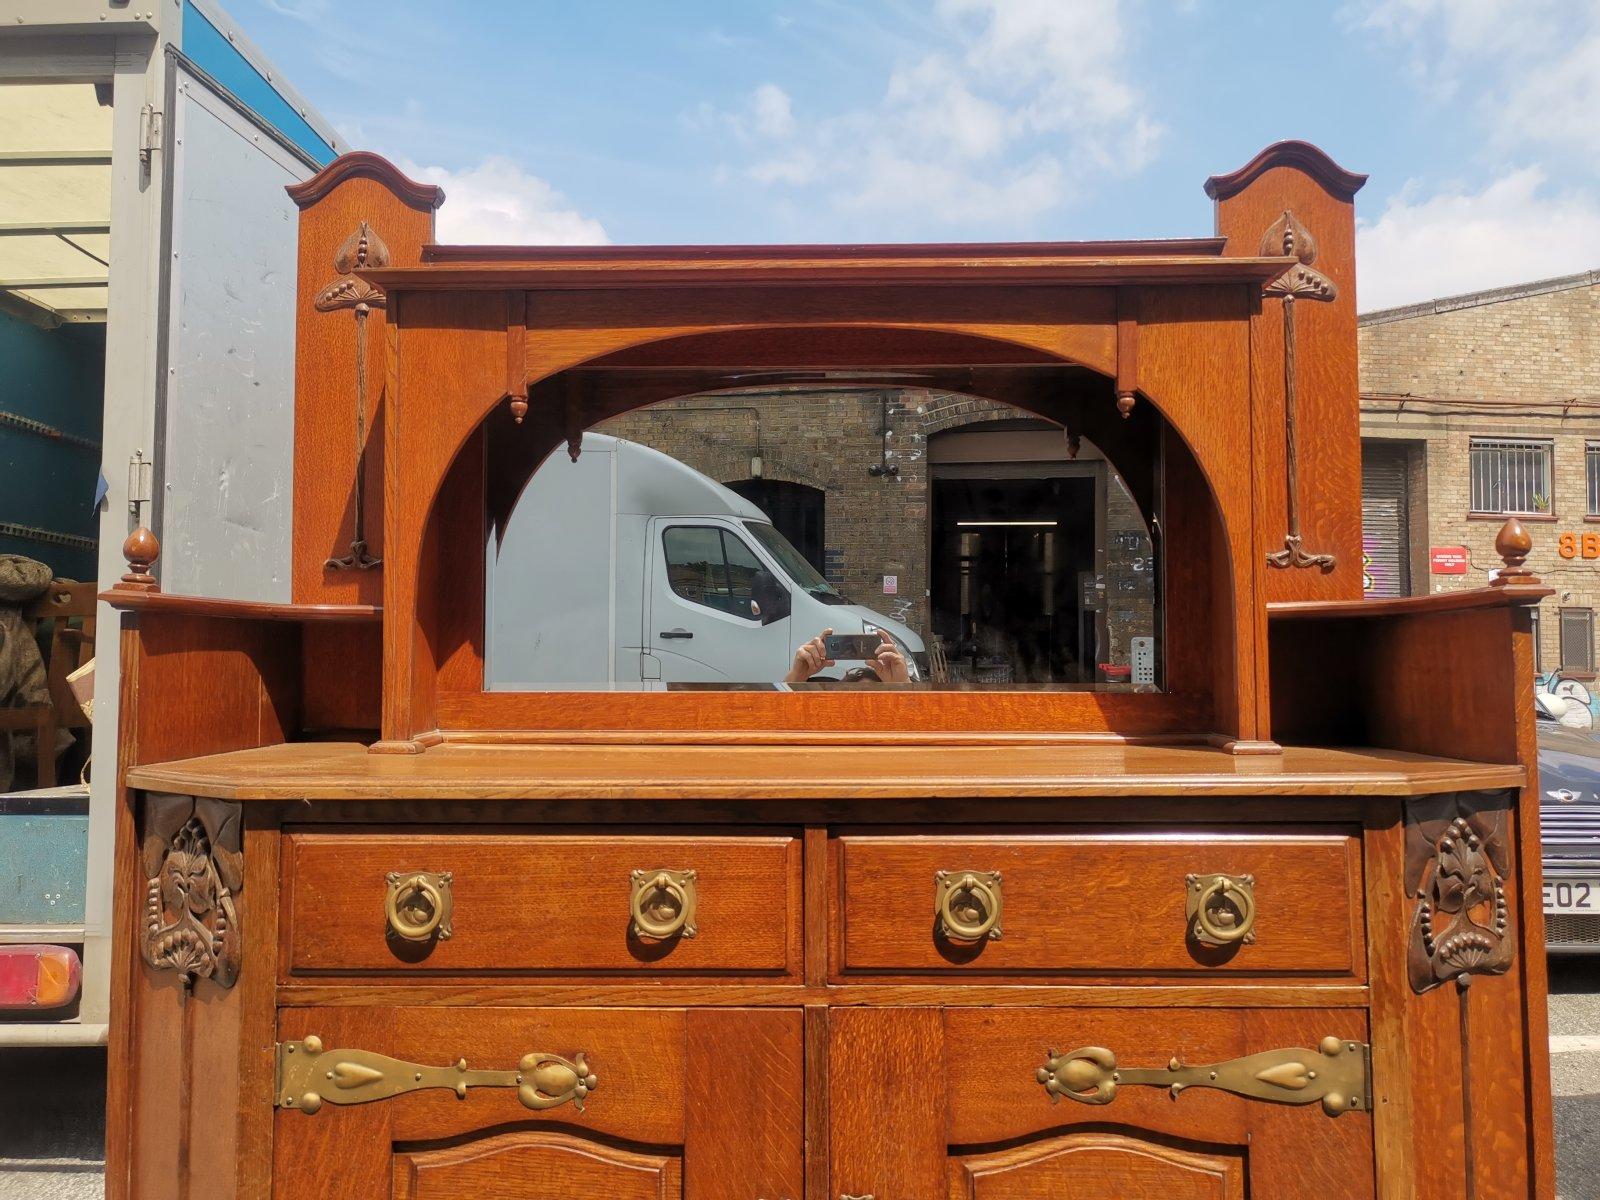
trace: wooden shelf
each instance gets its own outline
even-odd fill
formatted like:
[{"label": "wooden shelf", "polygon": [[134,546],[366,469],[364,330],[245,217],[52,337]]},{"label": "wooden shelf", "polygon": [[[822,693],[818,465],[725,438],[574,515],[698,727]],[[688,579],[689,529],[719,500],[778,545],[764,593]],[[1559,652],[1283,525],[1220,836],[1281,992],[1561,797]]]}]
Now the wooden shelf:
[{"label": "wooden shelf", "polygon": [[297,622],[329,621],[334,622],[375,622],[381,619],[381,606],[357,604],[340,605],[326,604],[304,605],[238,601],[112,588],[101,593],[99,598],[116,608],[126,611],[209,617]]},{"label": "wooden shelf", "polygon": [[1292,620],[1396,617],[1494,608],[1531,606],[1553,593],[1554,589],[1540,585],[1509,585],[1435,593],[1426,595],[1341,601],[1300,601],[1272,602],[1267,605],[1269,620]]},{"label": "wooden shelf", "polygon": [[439,745],[418,756],[372,754],[359,743],[294,743],[132,768],[126,774],[129,787],[238,800],[408,800],[641,799],[657,800],[1171,796],[1406,796],[1450,791],[1521,787],[1526,775],[1520,765],[1474,763],[1391,751],[1290,747],[1281,755],[1239,756],[1209,747],[1101,746],[944,747],[752,746]]}]

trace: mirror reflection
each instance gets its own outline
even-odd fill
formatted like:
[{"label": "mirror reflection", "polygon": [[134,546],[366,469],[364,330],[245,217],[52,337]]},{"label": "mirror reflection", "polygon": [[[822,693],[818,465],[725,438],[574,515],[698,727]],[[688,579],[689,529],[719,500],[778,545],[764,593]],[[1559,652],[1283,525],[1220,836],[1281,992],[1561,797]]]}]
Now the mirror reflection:
[{"label": "mirror reflection", "polygon": [[487,553],[485,675],[489,690],[937,688],[1161,690],[1162,658],[1159,514],[1143,512],[1133,493],[1159,497],[1154,475],[1135,490],[1096,447],[1055,423],[995,402],[917,389],[849,389],[692,397],[663,403],[606,420],[584,434],[576,462],[560,449],[539,465]]}]

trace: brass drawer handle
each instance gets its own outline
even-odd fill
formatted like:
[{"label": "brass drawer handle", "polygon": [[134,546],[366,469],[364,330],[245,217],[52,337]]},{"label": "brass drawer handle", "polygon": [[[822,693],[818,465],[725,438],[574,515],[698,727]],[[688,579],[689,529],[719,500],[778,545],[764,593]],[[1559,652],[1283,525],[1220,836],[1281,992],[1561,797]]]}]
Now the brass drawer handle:
[{"label": "brass drawer handle", "polygon": [[425,942],[435,938],[446,940],[451,937],[452,889],[453,873],[392,872],[387,874],[386,916],[389,929],[396,937],[406,941]]},{"label": "brass drawer handle", "polygon": [[936,912],[941,934],[949,940],[963,942],[998,940],[1002,937],[1000,922],[1003,903],[1001,874],[995,871],[936,871]]},{"label": "brass drawer handle", "polygon": [[1236,943],[1251,944],[1255,941],[1254,928],[1257,910],[1253,875],[1234,876],[1221,874],[1187,876],[1187,914],[1191,921],[1191,932],[1196,941],[1204,946],[1216,948]]},{"label": "brass drawer handle", "polygon": [[631,877],[631,899],[632,931],[636,937],[658,940],[667,940],[675,937],[692,938],[697,934],[695,919],[696,897],[696,871],[659,868],[648,870],[633,870]]}]

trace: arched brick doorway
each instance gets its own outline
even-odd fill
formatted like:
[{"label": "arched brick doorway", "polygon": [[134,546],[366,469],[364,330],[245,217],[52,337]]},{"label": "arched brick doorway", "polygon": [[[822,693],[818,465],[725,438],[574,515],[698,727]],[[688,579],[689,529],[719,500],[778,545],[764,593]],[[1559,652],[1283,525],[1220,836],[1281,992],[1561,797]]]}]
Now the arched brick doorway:
[{"label": "arched brick doorway", "polygon": [[780,533],[824,576],[828,575],[825,551],[826,515],[826,494],[822,489],[787,480],[754,477],[725,481],[725,486],[766,513]]}]

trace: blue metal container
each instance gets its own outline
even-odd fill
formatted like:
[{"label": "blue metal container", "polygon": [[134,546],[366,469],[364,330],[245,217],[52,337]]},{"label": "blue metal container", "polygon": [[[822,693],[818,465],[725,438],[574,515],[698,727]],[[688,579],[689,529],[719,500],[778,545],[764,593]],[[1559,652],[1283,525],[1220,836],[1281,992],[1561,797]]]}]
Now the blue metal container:
[{"label": "blue metal container", "polygon": [[0,927],[80,926],[84,924],[89,820],[87,789],[77,786],[0,795]]}]

